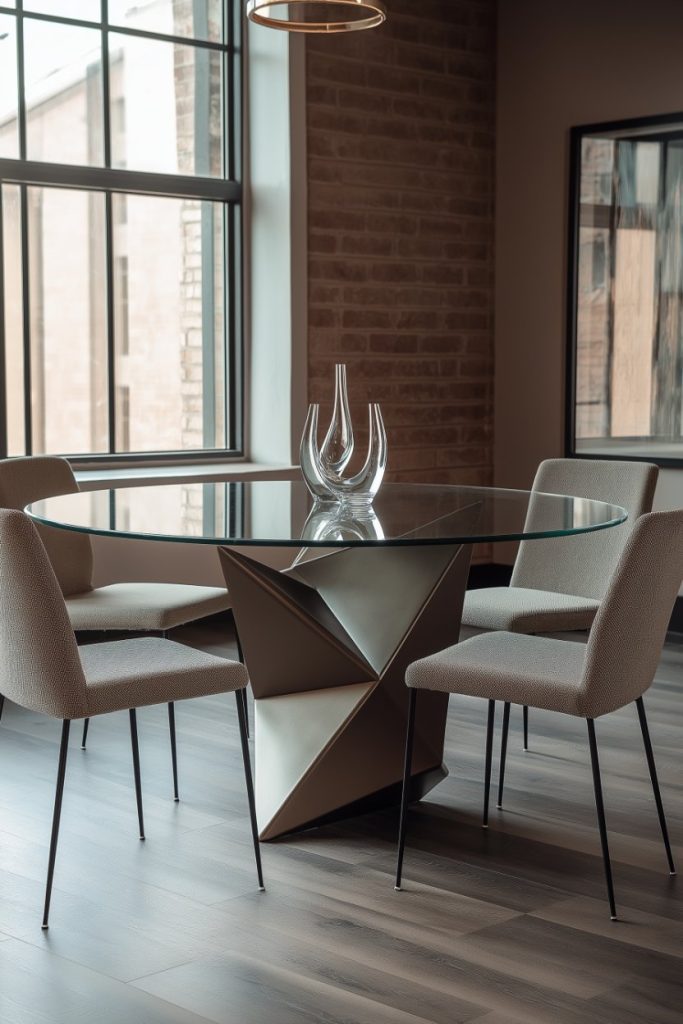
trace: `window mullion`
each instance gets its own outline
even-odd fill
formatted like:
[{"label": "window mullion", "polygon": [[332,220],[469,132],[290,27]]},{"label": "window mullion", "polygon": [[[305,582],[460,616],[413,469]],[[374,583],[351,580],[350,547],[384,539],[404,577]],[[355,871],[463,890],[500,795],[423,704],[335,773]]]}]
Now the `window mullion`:
[{"label": "window mullion", "polygon": [[234,369],[232,357],[233,333],[231,326],[232,309],[233,305],[231,293],[233,276],[231,266],[229,261],[231,248],[230,239],[232,208],[230,204],[224,204],[222,209],[223,231],[223,259],[224,277],[222,321],[223,329],[223,354],[225,370],[223,384],[224,417],[223,430],[223,442],[226,448],[235,448],[235,437],[233,427],[233,401],[232,397],[235,389],[234,376]]},{"label": "window mullion", "polygon": [[30,269],[29,254],[28,207],[28,189],[27,185],[21,185],[20,192],[21,254],[22,293],[22,321],[24,372],[24,418],[25,452],[28,456],[33,454],[32,378],[31,351],[30,298],[30,286],[29,273]]},{"label": "window mullion", "polygon": [[153,195],[177,198],[204,199],[221,202],[225,201],[240,202],[242,189],[238,183],[220,178],[212,178],[161,172],[133,171],[125,168],[109,168],[71,164],[60,164],[43,161],[19,160],[11,158],[0,158],[0,179],[9,183],[22,183],[89,190],[120,192],[128,194]]},{"label": "window mullion", "polygon": [[105,233],[106,313],[107,375],[108,423],[108,444],[110,454],[114,454],[116,450],[116,384],[115,351],[114,292],[114,249],[113,226],[113,200],[111,192],[106,192],[105,197]]},{"label": "window mullion", "polygon": [[226,272],[226,284],[225,288],[226,302],[225,322],[226,364],[226,426],[228,433],[226,442],[230,448],[242,447],[242,438],[238,434],[238,428],[241,399],[240,387],[241,377],[239,354],[237,350],[238,334],[238,322],[237,305],[241,292],[239,282],[239,274],[237,256],[237,209],[231,204],[226,207],[227,228],[225,232],[226,256],[225,262]]},{"label": "window mullion", "polygon": [[102,84],[104,163],[106,168],[111,168],[111,114],[110,93],[108,7],[108,0],[101,0],[102,30],[101,34],[102,56]]},{"label": "window mullion", "polygon": [[8,422],[6,357],[5,334],[5,310],[4,255],[4,228],[3,205],[3,191],[0,184],[0,396],[2,396],[2,407],[0,411],[0,458],[6,458],[8,454]]},{"label": "window mullion", "polygon": [[18,126],[19,156],[22,161],[27,159],[27,125],[24,66],[24,33],[23,10],[23,0],[17,0],[17,22],[16,27],[17,49],[17,71],[18,105],[17,118]]}]

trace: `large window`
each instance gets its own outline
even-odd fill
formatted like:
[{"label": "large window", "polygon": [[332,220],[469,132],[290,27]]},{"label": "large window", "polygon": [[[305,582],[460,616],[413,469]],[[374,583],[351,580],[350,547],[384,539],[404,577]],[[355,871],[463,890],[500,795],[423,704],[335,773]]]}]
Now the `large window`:
[{"label": "large window", "polygon": [[581,455],[655,459],[663,464],[683,462],[683,115],[575,129],[573,133],[573,222],[570,278],[569,449]]},{"label": "large window", "polygon": [[54,452],[84,458],[165,458],[241,450],[241,336],[239,310],[240,285],[239,48],[240,3],[225,0],[0,0],[0,456]]}]

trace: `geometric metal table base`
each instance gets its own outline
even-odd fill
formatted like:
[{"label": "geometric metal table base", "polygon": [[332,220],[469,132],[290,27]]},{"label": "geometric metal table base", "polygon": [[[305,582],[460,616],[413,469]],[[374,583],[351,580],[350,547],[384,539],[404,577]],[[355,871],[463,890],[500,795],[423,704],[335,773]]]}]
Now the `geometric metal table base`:
[{"label": "geometric metal table base", "polygon": [[[472,545],[416,545],[342,548],[278,572],[230,548],[219,549],[224,574],[233,602],[233,610],[255,700],[256,804],[260,838],[266,841],[337,816],[346,808],[350,815],[370,806],[397,801],[402,777],[408,701],[404,678],[408,663],[457,642]],[[423,692],[417,710],[412,770],[417,798],[445,775],[442,763],[448,695]]]}]

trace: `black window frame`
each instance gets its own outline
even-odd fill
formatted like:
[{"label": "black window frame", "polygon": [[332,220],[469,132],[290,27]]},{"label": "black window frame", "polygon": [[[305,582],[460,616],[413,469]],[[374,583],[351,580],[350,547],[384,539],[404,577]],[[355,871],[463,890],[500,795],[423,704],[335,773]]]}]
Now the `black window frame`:
[{"label": "black window frame", "polygon": [[[2,185],[19,186],[21,211],[22,287],[24,371],[24,424],[27,456],[32,454],[29,290],[28,255],[28,190],[32,185],[103,193],[105,201],[106,316],[108,427],[109,452],[102,453],[49,452],[67,457],[74,465],[189,464],[241,458],[244,454],[244,370],[242,301],[243,253],[241,110],[242,96],[242,20],[240,0],[222,0],[224,25],[222,42],[155,32],[108,22],[108,0],[100,0],[100,21],[94,21],[25,10],[23,0],[10,7],[0,2],[0,14],[16,15],[19,159],[0,158],[0,458],[8,457],[5,300],[4,295]],[[117,194],[212,201],[223,205],[223,225],[225,388],[225,446],[171,451],[116,452],[116,396],[113,269],[114,263],[112,197]],[[108,36],[110,32],[222,53],[223,178],[140,171],[112,167]],[[85,166],[28,160],[26,105],[23,68],[23,24],[29,20],[100,30],[102,43],[104,166]],[[214,388],[213,376],[204,386]]]},{"label": "black window frame", "polygon": [[[590,460],[647,461],[664,468],[683,468],[683,458],[663,456],[654,451],[645,450],[640,454],[627,454],[616,449],[611,453],[577,451],[576,436],[578,297],[580,238],[580,200],[582,141],[586,136],[617,134],[632,141],[658,141],[662,139],[683,138],[683,111],[664,114],[579,125],[570,128],[569,149],[569,185],[566,313],[564,450],[566,456]],[[668,127],[667,131],[657,132]]]}]

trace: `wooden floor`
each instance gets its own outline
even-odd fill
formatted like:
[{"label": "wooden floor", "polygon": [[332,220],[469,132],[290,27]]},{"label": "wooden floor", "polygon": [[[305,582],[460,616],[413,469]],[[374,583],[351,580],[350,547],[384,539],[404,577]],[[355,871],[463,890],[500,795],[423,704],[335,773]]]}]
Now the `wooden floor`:
[{"label": "wooden floor", "polygon": [[[627,1024],[680,1024],[683,996],[683,880],[668,877],[634,709],[627,709],[598,723],[620,922],[611,924],[606,906],[584,722],[538,712],[531,715],[531,752],[520,750],[521,712],[513,710],[505,810],[494,810],[488,833],[480,828],[485,705],[469,698],[451,701],[447,748],[450,777],[410,814],[403,894],[392,891],[396,814],[386,812],[263,847],[267,892],[256,891],[233,697],[185,703],[177,709],[182,802],[173,803],[165,709],[148,709],[139,714],[147,842],[138,842],[126,714],[94,720],[86,753],[72,735],[50,930],[41,932],[40,919],[59,735],[59,723],[7,706],[0,728],[0,1021],[4,1024],[182,1024],[210,1021],[222,1024],[436,1024],[521,1022]],[[668,646],[647,704],[675,851],[683,865],[683,648]]]}]

